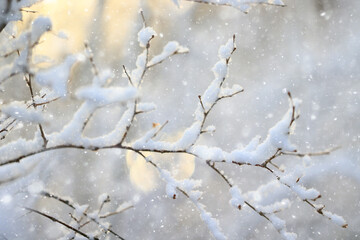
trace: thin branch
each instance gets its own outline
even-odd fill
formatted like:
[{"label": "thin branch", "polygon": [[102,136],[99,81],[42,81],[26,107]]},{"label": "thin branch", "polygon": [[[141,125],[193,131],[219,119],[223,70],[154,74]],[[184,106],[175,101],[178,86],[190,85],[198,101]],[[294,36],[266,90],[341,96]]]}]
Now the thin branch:
[{"label": "thin branch", "polygon": [[229,98],[230,98],[240,93],[244,92],[244,89],[240,90],[232,94],[220,97],[219,97],[217,101],[222,99]]},{"label": "thin branch", "polygon": [[40,194],[40,195],[50,198],[54,199],[68,206],[73,209],[75,209],[75,208],[71,203],[70,201],[62,198],[58,196],[51,193],[45,191],[41,191]]},{"label": "thin branch", "polygon": [[110,202],[110,198],[108,194],[107,197],[101,204],[98,210],[98,214],[100,214],[101,211],[106,203]]},{"label": "thin branch", "polygon": [[215,163],[209,160],[206,161],[206,162],[208,166],[210,166],[218,175],[222,177],[222,178],[227,184],[227,186],[228,184],[230,188],[233,187],[233,186],[230,181],[224,174],[222,174],[220,170],[215,167]]},{"label": "thin branch", "polygon": [[99,238],[95,237],[91,237],[85,233],[75,228],[60,220],[56,219],[56,218],[44,213],[34,209],[28,207],[24,207],[24,209],[28,210],[28,211],[36,213],[45,217],[51,220],[51,221],[56,222],[75,232],[88,239],[92,239],[99,240]]},{"label": "thin branch", "polygon": [[29,104],[29,108],[31,106],[37,107],[38,106],[42,106],[56,101],[62,98],[60,97],[56,97],[56,98],[49,100],[45,102],[36,103],[36,102],[31,104],[30,106]]},{"label": "thin branch", "polygon": [[[52,198],[62,203],[63,203],[73,209],[75,209],[75,206],[68,200],[62,198],[53,194],[49,193],[45,191],[42,191],[40,194],[47,197]],[[125,239],[111,229],[103,226],[102,224],[95,219],[89,216],[86,212],[82,212],[82,216],[83,215],[91,221],[95,223],[100,227],[105,229],[111,233],[118,238],[123,240]]]},{"label": "thin branch", "polygon": [[147,26],[146,22],[143,11],[141,9],[140,14],[141,15],[144,27],[145,27]]},{"label": "thin branch", "polygon": [[[37,109],[37,107],[35,103],[34,94],[32,84],[32,74],[29,74],[28,79],[25,74],[24,77],[24,78],[26,82],[30,92],[31,97],[32,105],[34,108],[35,109]],[[41,123],[38,124],[38,125],[41,136],[43,140],[43,147],[46,148],[48,141],[45,134]]]},{"label": "thin branch", "polygon": [[[325,216],[322,210],[325,207],[323,207],[320,209],[318,208],[313,204],[308,200],[310,200],[314,201],[321,197],[321,195],[320,194],[317,198],[313,199],[301,199],[302,201],[306,203],[310,206],[316,210],[316,212],[325,217],[331,220],[329,217]],[[277,180],[280,180],[280,177],[272,170],[267,167],[263,167],[270,172],[275,176]],[[281,182],[282,184],[290,189],[291,189],[291,186],[286,183],[282,182]],[[348,224],[346,224],[341,227],[346,228],[348,227]]]},{"label": "thin branch", "polygon": [[[2,141],[11,130],[11,128],[12,130],[14,126],[17,121],[18,120],[14,119],[10,121],[11,122],[7,124],[4,128],[0,130],[0,133],[5,132],[7,133],[3,136],[2,137],[1,139]],[[11,118],[9,116],[8,118],[3,121],[5,121]]]},{"label": "thin branch", "polygon": [[105,218],[115,215],[125,212],[125,211],[130,209],[134,207],[132,204],[131,206],[129,206],[118,211],[116,211],[104,214],[104,215],[99,216],[99,218]]},{"label": "thin branch", "polygon": [[271,161],[280,155],[281,155],[281,149],[277,149],[277,150],[270,158],[265,161],[260,165],[264,167],[265,166],[269,163],[271,163]]},{"label": "thin branch", "polygon": [[300,157],[311,156],[317,156],[328,155],[337,150],[341,148],[342,147],[338,146],[330,149],[318,152],[303,153],[293,152],[281,152],[278,154],[283,155],[296,156]]},{"label": "thin branch", "polygon": [[[160,172],[161,172],[161,168],[160,167],[159,168],[157,164],[150,160],[140,151],[129,149],[130,150],[131,150],[138,154],[142,157],[143,157],[146,162],[150,164],[154,167]],[[178,187],[175,188],[179,191],[185,196],[189,199],[190,199],[190,197],[186,191]],[[175,196],[174,194],[173,199],[176,199],[176,195]]]},{"label": "thin branch", "polygon": [[83,124],[81,131],[83,132],[88,124],[90,120],[95,113],[96,110],[90,113],[90,114],[86,119]]},{"label": "thin branch", "polygon": [[[204,126],[209,113],[220,100],[225,98],[219,97],[217,97],[217,98],[214,102],[209,108],[210,109],[206,110],[203,104],[201,95],[198,96],[203,112],[203,116],[204,114],[201,124],[200,131],[198,136],[195,140],[190,146],[193,146],[196,142],[203,131]],[[226,60],[226,66],[228,69],[229,65],[229,62],[233,53],[236,51],[235,40],[235,33],[233,36],[233,48],[231,52],[229,57]],[[226,79],[225,76],[220,83],[219,89],[221,89],[222,85]]]},{"label": "thin branch", "polygon": [[144,77],[146,72],[149,68],[150,67],[147,67],[149,60],[149,54],[150,42],[155,36],[153,35],[148,41],[146,47],[146,52],[145,67],[141,75],[139,84],[139,86],[142,81]]},{"label": "thin branch", "polygon": [[88,54],[87,53],[89,60],[89,61],[91,64],[91,65],[94,75],[98,77],[99,76],[99,72],[94,61],[94,60],[93,56],[92,51],[87,42],[84,42],[85,49],[87,50]]},{"label": "thin branch", "polygon": [[39,149],[39,150],[25,154],[15,158],[11,159],[5,161],[0,163],[0,167],[6,165],[10,164],[17,163],[26,158],[42,153],[55,150],[66,149],[79,149],[83,150],[96,151],[104,149],[116,149],[114,148],[130,150],[137,152],[138,151],[148,152],[161,153],[188,153],[188,154],[196,156],[196,154],[183,150],[151,149],[145,149],[147,148],[141,149],[136,149],[130,146],[129,146],[118,144],[103,147],[91,146],[74,145],[70,144],[66,144],[64,145],[59,145],[51,147]]},{"label": "thin branch", "polygon": [[[226,183],[230,188],[233,187],[233,186],[230,181],[220,170],[215,167],[215,163],[210,161],[206,161],[207,165],[211,167]],[[261,211],[260,211],[254,206],[247,201],[244,201],[244,203],[248,206],[254,211],[262,217],[269,221],[271,223],[272,223],[268,217]],[[240,208],[239,209],[240,211]]]},{"label": "thin branch", "polygon": [[153,138],[155,138],[162,129],[167,125],[169,121],[168,120],[163,124],[162,124],[160,128],[156,131],[152,137]]},{"label": "thin branch", "polygon": [[17,174],[10,177],[6,179],[0,181],[0,185],[8,183],[20,178],[23,178],[31,173],[35,168],[37,166],[39,162],[36,162],[33,164],[28,168],[24,171],[20,172],[22,173],[17,173]]},{"label": "thin branch", "polygon": [[[266,161],[264,162],[270,163],[272,162],[270,161],[282,155],[293,155],[301,157],[308,156],[314,156],[327,155],[331,153],[331,151],[338,149],[336,148],[333,149],[320,152],[303,154],[304,153],[294,153],[292,152],[284,154],[278,149],[275,154]],[[276,179],[280,181],[280,176],[279,176],[271,169],[266,165],[268,164],[260,164],[262,165],[256,164],[258,165],[252,165],[252,166],[264,168],[276,177]],[[329,217],[325,216],[322,211],[322,209],[320,210],[313,204],[308,200],[310,199],[300,199],[305,202],[313,208],[320,214],[329,219]],[[287,187],[291,190],[293,188],[288,184],[283,182],[279,182],[282,184]],[[314,201],[321,197],[321,195],[314,199],[311,199]],[[347,225],[345,225],[341,227],[345,228],[349,225],[345,224]]]},{"label": "thin branch", "polygon": [[199,100],[202,108],[203,109],[203,113],[206,114],[207,114],[204,106],[202,100],[201,95],[198,95]]},{"label": "thin branch", "polygon": [[[137,111],[136,112],[138,102],[136,98],[134,101],[134,103],[133,112],[130,120],[126,127],[126,130],[119,143],[117,144],[120,145],[125,141],[125,140],[128,133],[129,132],[135,118]],[[145,65],[145,67],[142,72],[139,82],[136,87],[138,88],[141,84],[148,68],[146,67],[148,63],[149,59],[149,54],[150,42],[154,37],[153,35],[148,41],[146,45],[146,57],[144,67]],[[141,15],[143,19],[144,27],[146,27],[146,22],[142,11],[140,11]],[[131,85],[132,83],[130,76],[126,73],[128,76],[130,82],[131,80]],[[125,67],[124,68],[126,71]]]},{"label": "thin branch", "polygon": [[190,51],[182,51],[184,52],[175,51],[175,52],[165,58],[158,62],[152,64],[148,64],[146,67],[149,69],[164,62],[165,60],[175,55],[180,54],[185,54],[189,52]]},{"label": "thin branch", "polygon": [[274,163],[270,161],[269,164],[270,164],[277,169],[282,172],[284,172],[284,170],[279,167],[279,166]]},{"label": "thin branch", "polygon": [[37,11],[25,9],[23,8],[19,10],[27,13],[39,13]]},{"label": "thin branch", "polygon": [[126,129],[120,141],[117,145],[120,146],[122,145],[126,138],[134,121],[136,114],[137,110],[137,106],[138,102],[137,100],[134,100],[134,103],[132,115],[130,120],[126,126]]},{"label": "thin branch", "polygon": [[123,69],[128,79],[129,82],[133,87],[134,85],[132,81],[131,78],[126,69],[125,65],[121,65],[123,66]]},{"label": "thin branch", "polygon": [[289,129],[295,121],[295,107],[292,96],[290,92],[290,91],[287,92],[292,108],[292,113],[291,120],[289,124]]}]

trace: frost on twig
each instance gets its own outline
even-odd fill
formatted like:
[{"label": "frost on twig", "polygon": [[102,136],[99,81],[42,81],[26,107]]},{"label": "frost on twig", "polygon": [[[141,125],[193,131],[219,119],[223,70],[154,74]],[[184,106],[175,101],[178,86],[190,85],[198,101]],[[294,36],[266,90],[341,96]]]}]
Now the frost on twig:
[{"label": "frost on twig", "polygon": [[[245,13],[248,13],[252,6],[261,5],[261,4],[279,6],[285,6],[284,2],[281,0],[182,0],[184,1],[207,4],[221,6],[227,6],[232,7],[241,11]],[[173,0],[174,3],[178,6],[179,6],[179,0]]]},{"label": "frost on twig", "polygon": [[[50,192],[45,190],[41,190],[36,193],[46,198],[52,199],[68,207],[73,210],[70,214],[71,218],[72,219],[70,223],[66,223],[63,221],[44,213],[34,209],[29,208],[25,208],[25,209],[35,213],[39,214],[52,220],[66,227],[69,232],[65,235],[63,239],[75,239],[77,233],[78,234],[89,239],[100,239],[100,236],[110,234],[119,239],[125,239],[111,229],[111,224],[105,221],[108,217],[116,215],[121,213],[133,207],[131,204],[126,202],[118,206],[118,208],[114,211],[102,213],[102,210],[105,204],[112,202],[110,198],[107,194],[101,194],[98,198],[99,209],[89,212],[89,205],[80,205],[68,197],[62,197]],[[99,228],[91,233],[85,233],[83,228],[87,225],[92,223]]]},{"label": "frost on twig", "polygon": [[26,104],[22,102],[14,101],[1,107],[1,111],[7,116],[19,121],[36,123],[40,123],[44,121],[43,115],[42,114],[40,110],[28,108],[27,104]]},{"label": "frost on twig", "polygon": [[177,190],[181,191],[194,205],[200,213],[201,219],[205,222],[207,226],[214,238],[220,240],[227,239],[225,235],[223,234],[219,224],[218,220],[213,217],[211,213],[205,210],[205,206],[199,202],[202,192],[194,189],[201,186],[201,181],[197,180],[187,179],[181,181],[175,180],[167,170],[163,170],[156,166],[159,170],[161,177],[166,183],[166,190],[168,197],[175,199],[177,198]]},{"label": "frost on twig", "polygon": [[232,184],[231,180],[221,171],[216,167],[214,162],[207,161],[208,166],[212,168],[226,183],[230,187],[229,192],[231,196],[229,203],[231,205],[239,210],[242,210],[243,206],[247,206],[255,212],[261,217],[269,221],[285,240],[291,240],[296,239],[297,235],[295,233],[287,232],[285,221],[279,218],[274,214],[285,209],[290,206],[290,202],[288,199],[284,199],[280,202],[275,202],[274,204],[265,206],[260,204],[256,204],[250,203],[250,200],[247,194],[242,194],[238,186]]},{"label": "frost on twig", "polygon": [[172,42],[168,42],[164,47],[163,50],[159,55],[155,56],[148,62],[147,67],[151,67],[153,66],[161,63],[166,59],[173,55],[177,54],[181,54],[189,52],[189,49],[180,45],[179,44],[179,43],[175,41],[170,41]]}]

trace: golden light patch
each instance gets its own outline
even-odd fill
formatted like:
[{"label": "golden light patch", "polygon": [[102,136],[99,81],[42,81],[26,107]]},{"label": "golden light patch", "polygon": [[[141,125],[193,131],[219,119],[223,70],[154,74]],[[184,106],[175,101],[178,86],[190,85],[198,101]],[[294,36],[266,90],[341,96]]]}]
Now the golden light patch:
[{"label": "golden light patch", "polygon": [[125,50],[123,47],[124,45],[124,41],[127,41],[131,34],[133,34],[132,30],[134,26],[134,21],[140,21],[138,14],[139,5],[139,1],[133,0],[124,1],[114,0],[108,0],[106,5],[104,9],[104,17],[103,21],[105,27],[103,28],[105,35],[105,42],[106,49],[109,53],[113,54],[115,52],[119,53]]},{"label": "golden light patch", "polygon": [[158,173],[156,169],[145,161],[141,156],[131,151],[127,151],[126,156],[126,160],[128,168],[130,173],[129,176],[132,183],[139,189],[145,192],[151,191],[152,190],[157,186],[157,182],[159,181]]},{"label": "golden light patch", "polygon": [[[93,16],[97,1],[93,0],[79,0],[75,1],[69,0],[64,0],[60,1],[43,1],[30,7],[37,13],[24,13],[23,23],[19,22],[18,26],[20,29],[28,27],[28,26],[32,20],[39,16],[48,16],[52,21],[53,27],[51,32],[46,34],[41,40],[39,45],[35,47],[34,54],[44,55],[55,59],[60,58],[67,54],[77,52],[83,49],[83,43],[87,35],[92,22],[91,20]],[[61,31],[65,32],[69,39],[64,39],[56,35]]]},{"label": "golden light patch", "polygon": [[[29,28],[31,22],[38,16],[47,16],[52,20],[53,26],[52,32],[46,34],[42,37],[41,42],[34,50],[35,54],[48,56],[54,59],[63,58],[65,55],[82,51],[84,47],[84,41],[88,41],[92,45],[97,45],[97,50],[105,54],[124,51],[123,46],[123,42],[126,38],[133,27],[134,16],[137,17],[138,1],[135,0],[129,1],[107,0],[109,1],[87,0],[46,0],[32,6],[31,9],[37,13],[24,13],[23,21],[18,23],[19,32],[26,28]],[[67,40],[57,36],[59,32],[64,32],[68,36]]]}]

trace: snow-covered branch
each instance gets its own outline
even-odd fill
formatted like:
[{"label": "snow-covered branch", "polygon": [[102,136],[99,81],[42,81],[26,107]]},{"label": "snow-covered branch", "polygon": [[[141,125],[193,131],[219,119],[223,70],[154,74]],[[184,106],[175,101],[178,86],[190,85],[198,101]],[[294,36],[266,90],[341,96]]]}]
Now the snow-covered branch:
[{"label": "snow-covered branch", "polygon": [[22,11],[24,11],[24,8],[29,7],[35,3],[41,1],[39,0],[2,0],[0,4],[0,33],[4,29],[9,22],[21,20],[22,18]]},{"label": "snow-covered branch", "polygon": [[[278,217],[277,213],[290,207],[292,200],[280,197],[270,204],[262,204],[252,199],[251,194],[242,192],[240,188],[217,167],[221,163],[241,166],[246,165],[266,171],[295,196],[313,208],[320,214],[345,229],[348,225],[342,217],[324,210],[324,205],[314,204],[321,196],[320,192],[313,188],[306,188],[300,181],[305,173],[303,168],[299,166],[287,170],[274,163],[279,156],[303,157],[310,161],[310,156],[328,155],[331,151],[308,153],[301,153],[290,137],[295,128],[295,122],[299,117],[300,100],[295,98],[288,91],[289,109],[269,130],[264,141],[257,135],[243,147],[237,147],[229,151],[218,146],[212,147],[199,143],[200,137],[205,133],[215,131],[216,126],[212,125],[207,126],[207,120],[213,109],[221,100],[234,97],[245,90],[238,84],[226,88],[224,83],[227,79],[232,56],[236,50],[236,38],[234,34],[224,45],[219,47],[217,61],[212,68],[213,78],[204,92],[198,96],[199,101],[193,114],[194,118],[190,125],[181,132],[180,136],[174,142],[160,136],[168,121],[161,125],[154,122],[147,131],[134,136],[129,134],[131,129],[136,127],[135,123],[137,115],[156,110],[156,104],[142,101],[140,89],[150,68],[157,67],[167,59],[190,51],[175,41],[167,42],[159,54],[151,57],[151,42],[157,35],[156,31],[147,25],[142,11],[143,25],[137,36],[141,53],[137,56],[134,68],[130,71],[123,65],[123,77],[127,79],[124,85],[114,85],[112,80],[115,76],[111,70],[99,68],[95,63],[94,56],[89,46],[85,42],[85,53],[67,55],[62,62],[45,69],[39,68],[32,60],[32,50],[44,33],[51,30],[52,23],[49,18],[41,17],[34,20],[31,30],[26,31],[13,40],[12,47],[4,50],[7,56],[18,53],[13,62],[0,68],[0,84],[14,76],[22,74],[30,92],[29,101],[9,101],[1,106],[0,131],[3,143],[0,147],[0,167],[5,168],[24,163],[24,159],[40,158],[44,152],[55,152],[62,149],[77,149],[83,151],[115,150],[130,151],[140,155],[149,166],[154,167],[165,184],[165,192],[170,199],[178,199],[178,191],[195,207],[214,238],[219,239],[226,239],[226,235],[221,228],[219,222],[206,208],[202,203],[201,181],[192,179],[176,179],[170,171],[166,170],[154,161],[150,155],[155,153],[170,154],[186,154],[197,158],[197,164],[205,164],[219,175],[229,188],[229,204],[238,210],[249,208],[260,217],[267,220],[284,239],[296,239],[296,234],[287,231],[285,221]],[[39,195],[59,201],[72,209],[71,222],[67,223],[42,211],[29,207],[24,209],[50,219],[70,230],[64,239],[75,239],[77,234],[89,239],[99,239],[99,229],[120,239],[125,239],[113,231],[109,223],[104,221],[108,217],[121,213],[128,209],[133,208],[131,204],[120,205],[115,211],[102,213],[104,206],[111,201],[107,194],[100,195],[98,201],[100,207],[91,213],[89,205],[80,205],[69,199],[55,195],[49,191],[39,191]],[[75,96],[81,104],[74,112],[66,124],[62,125],[55,131],[47,131],[46,124],[48,120],[44,110],[39,106],[45,106],[59,99],[68,99]],[[96,111],[110,106],[119,106],[124,109],[112,128],[105,133],[88,136],[86,130]],[[84,62],[87,58],[92,68],[91,83],[72,90],[70,95],[68,83],[76,63]],[[284,5],[281,1],[268,1],[262,0],[246,1],[236,0],[207,1],[187,0],[202,3],[231,6],[247,12],[251,6],[259,4]],[[17,136],[8,141],[4,137],[19,124],[35,124],[39,127],[32,138]],[[82,228],[94,222],[98,228],[93,234],[86,233]]]},{"label": "snow-covered branch", "polygon": [[[46,198],[53,199],[60,203],[64,204],[74,211],[70,215],[72,219],[71,223],[66,223],[56,218],[44,213],[34,209],[26,207],[25,209],[35,213],[39,214],[52,220],[53,221],[65,226],[71,232],[64,237],[64,239],[75,239],[75,235],[79,234],[89,239],[99,239],[99,235],[106,234],[110,233],[118,239],[125,239],[117,233],[112,230],[110,224],[102,220],[111,216],[119,214],[133,207],[130,203],[124,203],[119,206],[116,210],[111,212],[101,213],[103,206],[111,201],[109,196],[107,194],[103,194],[98,197],[98,201],[100,205],[98,209],[92,212],[88,212],[89,210],[89,205],[80,205],[72,200],[68,197],[61,197],[55,194],[49,192],[45,190],[42,190],[36,193]],[[84,233],[82,230],[83,227],[87,225],[91,222],[98,226],[101,231],[96,231],[91,234]]]}]

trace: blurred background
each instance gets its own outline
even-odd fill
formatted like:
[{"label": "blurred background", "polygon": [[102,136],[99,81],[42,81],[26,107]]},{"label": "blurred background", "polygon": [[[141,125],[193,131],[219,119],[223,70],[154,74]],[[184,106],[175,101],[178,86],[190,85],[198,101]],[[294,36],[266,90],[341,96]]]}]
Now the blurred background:
[{"label": "blurred background", "polygon": [[[157,103],[157,110],[138,117],[128,138],[128,142],[137,138],[154,124],[169,121],[163,132],[162,139],[175,139],[192,122],[198,99],[213,79],[211,69],[218,59],[217,49],[236,33],[237,49],[230,64],[230,70],[226,85],[241,84],[246,92],[219,103],[210,115],[207,124],[216,125],[216,133],[202,136],[199,143],[220,147],[228,151],[247,144],[257,134],[264,139],[269,128],[279,121],[288,108],[287,90],[302,101],[300,116],[292,139],[298,146],[299,152],[316,152],[335,147],[342,147],[328,156],[312,157],[314,165],[308,168],[302,180],[305,186],[317,188],[323,195],[319,202],[326,204],[326,209],[344,217],[349,225],[348,229],[342,229],[315,212],[306,204],[288,193],[288,197],[295,200],[291,207],[277,215],[286,220],[288,230],[298,234],[298,239],[358,239],[360,232],[360,124],[360,67],[360,2],[353,0],[285,0],[287,7],[256,6],[247,15],[231,7],[219,7],[182,1],[180,9],[170,0],[131,0],[126,1],[106,0],[46,0],[31,7],[35,13],[25,12],[23,22],[16,23],[17,35],[30,26],[33,19],[40,15],[49,16],[53,22],[53,31],[46,34],[34,51],[36,55],[45,55],[51,60],[48,64],[59,63],[67,54],[82,52],[86,40],[94,53],[95,63],[99,69],[111,69],[114,74],[114,83],[121,85],[127,82],[122,76],[122,64],[129,69],[134,68],[137,55],[142,51],[137,42],[137,32],[143,27],[139,9],[143,10],[148,25],[159,34],[151,43],[150,55],[158,54],[168,41],[175,40],[191,50],[188,54],[175,56],[146,73],[140,101]],[[15,167],[2,169],[3,177],[19,168],[28,168],[36,160],[38,165],[15,181],[0,184],[0,239],[58,239],[65,232],[57,224],[34,214],[27,214],[21,207],[31,206],[68,221],[70,210],[53,200],[33,196],[26,191],[32,185],[42,185],[47,189],[62,196],[68,196],[80,204],[88,204],[96,210],[98,195],[108,193],[112,200],[106,210],[111,211],[124,201],[132,202],[135,207],[110,219],[114,230],[127,239],[211,239],[209,232],[193,205],[184,197],[174,200],[165,197],[165,185],[152,167],[132,154],[117,150],[108,150],[95,153],[76,150],[62,150],[43,155],[34,160],[30,158]],[[237,211],[228,204],[230,198],[227,185],[202,161],[181,155],[152,155],[154,161],[180,179],[190,177],[203,180],[204,197],[201,201],[219,222],[228,239],[280,239],[279,234],[267,221],[247,208]],[[92,81],[90,63],[83,63],[75,67],[69,89],[69,97],[50,104],[46,110],[55,119],[44,127],[48,133],[60,130],[80,104],[73,94],[76,88]],[[257,190],[261,185],[271,183],[273,191],[258,197],[260,202],[268,202],[280,186],[275,181],[274,177],[261,169],[223,164],[218,166],[245,192]],[[110,131],[124,110],[124,106],[110,106],[96,112],[85,134],[95,136]],[[25,84],[20,77],[6,82],[1,98],[5,101],[30,99]],[[32,138],[36,126],[26,126],[13,132],[12,139],[20,137]],[[303,161],[296,157],[280,157],[275,162],[289,169]],[[6,34],[1,34],[1,43],[6,42]]]}]

